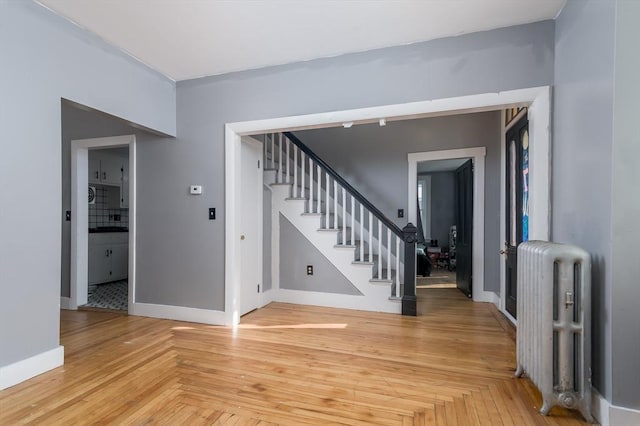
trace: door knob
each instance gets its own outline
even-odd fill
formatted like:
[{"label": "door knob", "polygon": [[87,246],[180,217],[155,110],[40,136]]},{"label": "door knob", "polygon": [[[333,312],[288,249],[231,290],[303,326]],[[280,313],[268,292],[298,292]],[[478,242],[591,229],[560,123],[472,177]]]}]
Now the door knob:
[{"label": "door knob", "polygon": [[245,235],[241,235],[240,238],[242,240],[246,239],[245,238]]}]

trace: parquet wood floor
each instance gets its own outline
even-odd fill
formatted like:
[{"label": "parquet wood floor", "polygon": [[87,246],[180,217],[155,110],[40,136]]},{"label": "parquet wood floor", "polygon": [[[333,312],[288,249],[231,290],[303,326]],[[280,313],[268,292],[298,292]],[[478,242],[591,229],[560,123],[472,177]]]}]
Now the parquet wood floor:
[{"label": "parquet wood floor", "polygon": [[582,425],[579,414],[555,408],[548,418],[536,414],[541,399],[529,380],[512,378],[515,364],[514,331],[493,305],[471,302],[455,289],[430,289],[419,294],[419,317],[413,317],[278,303],[274,303],[244,316],[238,329],[89,311],[61,311],[61,342],[65,347],[65,365],[0,393],[0,425],[31,424],[61,425],[88,424],[145,425],[149,424],[184,425],[212,424],[231,425],[309,424],[392,425]]}]

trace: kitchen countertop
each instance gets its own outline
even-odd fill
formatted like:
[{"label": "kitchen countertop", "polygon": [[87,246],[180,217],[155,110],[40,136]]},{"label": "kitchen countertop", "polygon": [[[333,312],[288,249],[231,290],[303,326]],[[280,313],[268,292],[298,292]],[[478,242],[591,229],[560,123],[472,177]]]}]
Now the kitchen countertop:
[{"label": "kitchen countertop", "polygon": [[89,228],[89,233],[111,233],[124,232],[128,232],[128,228],[126,227],[109,226],[105,227]]}]

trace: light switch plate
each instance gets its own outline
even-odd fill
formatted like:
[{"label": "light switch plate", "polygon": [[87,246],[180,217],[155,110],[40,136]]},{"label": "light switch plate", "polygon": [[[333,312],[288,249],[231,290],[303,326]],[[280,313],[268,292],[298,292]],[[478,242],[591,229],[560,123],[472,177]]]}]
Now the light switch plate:
[{"label": "light switch plate", "polygon": [[200,185],[190,185],[190,194],[194,195],[198,195],[202,194],[202,186]]}]

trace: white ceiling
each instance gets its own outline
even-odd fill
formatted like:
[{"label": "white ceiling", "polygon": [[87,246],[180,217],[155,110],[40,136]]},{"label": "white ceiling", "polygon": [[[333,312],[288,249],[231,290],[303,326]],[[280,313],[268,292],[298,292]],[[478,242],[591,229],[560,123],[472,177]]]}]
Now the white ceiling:
[{"label": "white ceiling", "polygon": [[172,79],[179,80],[307,60],[384,47],[407,44],[444,37],[555,18],[567,0],[271,0],[37,0],[43,5],[94,33]]}]

